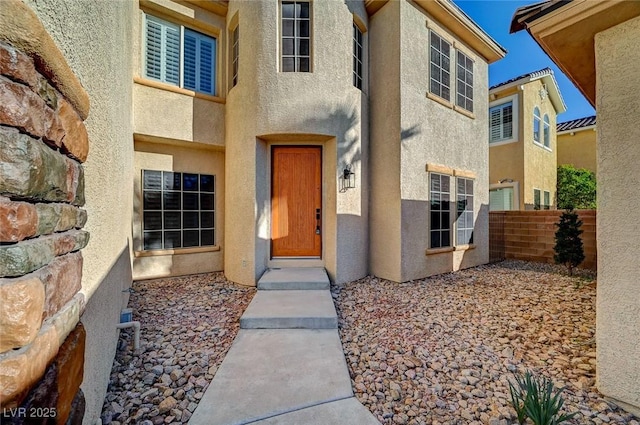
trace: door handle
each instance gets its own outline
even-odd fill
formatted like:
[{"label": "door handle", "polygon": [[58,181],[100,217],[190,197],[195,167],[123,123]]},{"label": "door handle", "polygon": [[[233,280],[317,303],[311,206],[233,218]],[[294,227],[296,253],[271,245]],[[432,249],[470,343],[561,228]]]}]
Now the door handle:
[{"label": "door handle", "polygon": [[316,209],[316,226],[315,233],[316,235],[320,235],[321,233],[320,227],[321,221],[321,211],[320,209]]}]

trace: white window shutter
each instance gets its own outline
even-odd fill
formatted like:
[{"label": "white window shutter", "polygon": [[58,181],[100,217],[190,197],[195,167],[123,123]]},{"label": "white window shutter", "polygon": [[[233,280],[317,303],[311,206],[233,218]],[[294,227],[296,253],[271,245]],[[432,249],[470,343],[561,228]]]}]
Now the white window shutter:
[{"label": "white window shutter", "polygon": [[185,30],[184,35],[184,58],[183,65],[184,67],[183,84],[186,89],[197,90],[197,35],[192,31]]},{"label": "white window shutter", "polygon": [[177,26],[167,24],[164,28],[164,38],[166,47],[163,53],[165,54],[164,63],[164,76],[163,80],[166,82],[179,85],[180,79],[180,28]]},{"label": "white window shutter", "polygon": [[199,45],[199,56],[200,60],[199,67],[198,83],[200,91],[211,94],[215,94],[215,62],[216,48],[215,39],[207,37],[201,37]]},{"label": "white window shutter", "polygon": [[490,141],[497,141],[501,139],[501,109],[496,108],[490,111]]},{"label": "white window shutter", "polygon": [[146,42],[145,65],[145,76],[151,78],[161,80],[162,76],[162,24],[147,17],[146,22]]}]

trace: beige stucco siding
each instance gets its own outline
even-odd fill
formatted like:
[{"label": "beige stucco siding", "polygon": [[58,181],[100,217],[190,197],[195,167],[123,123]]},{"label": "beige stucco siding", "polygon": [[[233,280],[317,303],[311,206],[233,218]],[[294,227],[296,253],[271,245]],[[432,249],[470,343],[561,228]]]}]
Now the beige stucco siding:
[{"label": "beige stucco siding", "polygon": [[[368,191],[366,174],[368,146],[367,96],[352,85],[352,52],[353,12],[360,14],[366,24],[363,6],[352,2],[312,2],[312,73],[279,72],[280,35],[265,38],[264,34],[279,34],[279,2],[234,2],[229,5],[228,19],[232,20],[237,13],[240,30],[240,65],[238,85],[228,92],[226,107],[226,129],[227,216],[233,215],[234,220],[226,220],[225,272],[230,279],[246,284],[253,284],[267,268],[270,260],[270,145],[282,143],[298,144],[319,143],[323,145],[323,263],[332,278],[343,282],[367,274]],[[346,164],[351,164],[356,174],[356,187],[340,193],[338,175]],[[244,176],[241,180],[231,176]]]},{"label": "beige stucco siding", "polygon": [[84,268],[82,290],[88,300],[86,309],[80,320],[85,324],[87,337],[83,389],[86,399],[85,424],[94,424],[100,415],[115,351],[118,332],[114,325],[118,323],[120,309],[127,303],[126,295],[121,292],[131,284],[131,275],[129,241],[132,205],[132,192],[129,188],[133,177],[133,154],[131,118],[132,110],[132,18],[135,14],[135,4],[131,2],[95,2],[88,8],[85,2],[52,0],[27,0],[27,4],[34,10],[58,46],[89,95],[91,108],[86,124],[90,142],[89,154],[85,167],[85,190],[88,219],[85,229],[91,233],[89,245],[83,250]]},{"label": "beige stucco siding", "polygon": [[[524,180],[522,186],[521,202],[524,202],[524,209],[534,209],[534,189],[541,189],[541,203],[544,199],[542,193],[547,190],[550,194],[551,206],[555,205],[557,176],[556,112],[549,97],[540,96],[540,91],[543,87],[542,80],[537,80],[524,85],[522,99],[521,120],[523,133],[522,138],[524,145]],[[534,142],[533,134],[534,124],[534,109],[537,105],[540,111],[540,144]],[[550,144],[549,148],[542,146],[543,140],[543,119],[546,114],[549,118]]]},{"label": "beige stucco siding", "polygon": [[[133,241],[132,246],[134,251],[133,276],[136,280],[223,270],[223,258],[221,250],[224,246],[224,151],[212,149],[208,145],[162,140],[163,143],[155,143],[146,136],[144,141],[135,140],[135,166],[133,180],[134,203],[133,208]],[[143,246],[142,184],[141,179],[143,170],[171,171],[204,174],[211,174],[215,176],[215,210],[214,214],[215,240],[215,247],[199,248],[187,248],[155,252],[144,251]]]},{"label": "beige stucco siding", "polygon": [[[488,86],[488,66],[483,60],[430,18],[419,8],[408,2],[401,2],[401,136],[400,140],[401,158],[401,193],[402,281],[414,279],[484,263],[488,261],[488,143],[487,108]],[[429,175],[426,171],[426,163],[440,164],[456,170],[474,174],[474,242],[478,248],[424,256],[429,246]],[[455,66],[455,53],[459,48],[474,61],[474,117],[470,117],[427,97],[429,84],[429,48],[429,33],[431,29],[452,43],[451,64]],[[455,103],[455,73],[451,74],[451,100]],[[461,245],[455,241],[455,226],[452,230],[452,245]],[[452,178],[452,200],[455,195],[454,182]],[[452,216],[456,207],[452,202]]]},{"label": "beige stucco siding", "polygon": [[640,16],[595,35],[596,59],[596,76],[598,123],[597,141],[598,171],[598,206],[597,229],[598,253],[597,324],[597,386],[604,394],[624,402],[636,414],[640,414],[640,343],[640,327],[638,323],[638,313],[640,306],[638,279],[640,269],[635,248],[640,244],[640,234],[635,221],[628,218],[638,210],[638,190],[640,183],[639,173],[631,173],[640,161],[640,148],[637,143],[640,138],[638,119],[640,115],[640,91],[629,88],[640,86],[640,77],[637,66],[640,60]]},{"label": "beige stucco siding", "polygon": [[557,142],[558,146],[557,153],[557,161],[558,165],[572,165],[576,168],[583,168],[596,173],[597,171],[596,132],[594,127],[589,129],[577,130],[573,132],[565,132],[557,135]]},{"label": "beige stucco siding", "polygon": [[370,172],[371,196],[370,227],[370,270],[374,275],[396,281],[402,281],[401,264],[401,254],[400,151],[400,29],[400,2],[389,2],[372,17],[370,28],[370,44],[377,47],[371,50],[371,87],[375,88],[371,98],[371,168]]}]

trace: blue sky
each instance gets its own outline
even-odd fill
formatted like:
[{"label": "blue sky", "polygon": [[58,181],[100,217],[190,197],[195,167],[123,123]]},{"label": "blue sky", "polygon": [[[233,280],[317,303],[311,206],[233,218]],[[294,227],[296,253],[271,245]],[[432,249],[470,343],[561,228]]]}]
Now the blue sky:
[{"label": "blue sky", "polygon": [[509,27],[513,14],[518,7],[535,3],[537,0],[453,0],[456,4],[501,45],[508,51],[507,56],[503,59],[489,66],[489,86],[493,85],[526,73],[548,67],[554,70],[555,76],[562,95],[567,106],[567,111],[557,117],[558,123],[596,114],[594,110],[588,102],[569,80],[550,59],[527,32],[523,31],[513,34],[509,34]]}]

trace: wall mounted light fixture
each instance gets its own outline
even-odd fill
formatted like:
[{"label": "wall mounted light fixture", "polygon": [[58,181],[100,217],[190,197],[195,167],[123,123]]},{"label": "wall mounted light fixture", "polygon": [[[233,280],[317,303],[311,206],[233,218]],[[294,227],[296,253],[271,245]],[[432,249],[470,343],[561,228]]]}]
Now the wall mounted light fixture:
[{"label": "wall mounted light fixture", "polygon": [[344,192],[349,189],[355,188],[355,174],[352,170],[352,165],[346,165],[342,172],[341,179],[341,187],[339,191]]}]

